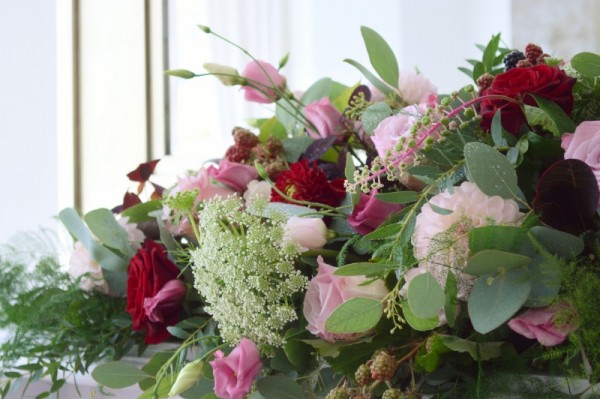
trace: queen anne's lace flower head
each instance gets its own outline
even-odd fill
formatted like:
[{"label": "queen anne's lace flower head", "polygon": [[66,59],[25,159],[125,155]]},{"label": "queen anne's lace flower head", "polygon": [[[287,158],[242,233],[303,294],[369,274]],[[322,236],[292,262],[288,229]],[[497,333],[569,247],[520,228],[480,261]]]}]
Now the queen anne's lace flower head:
[{"label": "queen anne's lace flower head", "polygon": [[[458,281],[458,299],[467,300],[475,278],[461,271],[465,267],[469,256],[468,233],[472,228],[491,225],[520,225],[524,216],[519,210],[517,203],[513,200],[503,198],[499,196],[488,196],[479,189],[476,184],[469,182],[464,182],[458,187],[454,187],[453,192],[443,192],[431,198],[428,204],[424,205],[416,220],[416,225],[412,240],[415,256],[420,262],[420,266],[428,270],[438,281],[443,288],[448,270],[452,270]],[[433,210],[429,203],[440,208],[453,211],[449,214],[443,215]]]}]

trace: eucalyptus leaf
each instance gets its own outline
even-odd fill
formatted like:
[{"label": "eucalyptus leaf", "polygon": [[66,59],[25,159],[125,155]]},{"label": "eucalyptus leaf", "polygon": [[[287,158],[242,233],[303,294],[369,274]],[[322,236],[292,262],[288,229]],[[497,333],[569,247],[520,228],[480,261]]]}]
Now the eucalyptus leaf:
[{"label": "eucalyptus leaf", "polygon": [[331,91],[333,82],[331,78],[322,78],[317,81],[310,86],[304,93],[301,98],[301,102],[305,105],[329,96]]},{"label": "eucalyptus leaf", "polygon": [[444,311],[448,325],[451,327],[454,327],[458,310],[457,305],[458,300],[457,299],[458,287],[457,280],[453,272],[449,269],[447,276],[444,289],[445,295]]},{"label": "eucalyptus leaf", "polygon": [[555,123],[559,133],[571,133],[575,131],[576,126],[574,122],[570,119],[563,109],[554,102],[543,97],[535,94],[530,94],[535,100],[538,105]]},{"label": "eucalyptus leaf", "polygon": [[534,226],[529,231],[532,236],[551,253],[566,259],[573,259],[584,250],[584,243],[582,239],[574,235],[543,226]]},{"label": "eucalyptus leaf", "polygon": [[451,350],[457,352],[464,352],[469,353],[474,360],[481,360],[486,361],[501,356],[501,347],[504,342],[474,342],[454,336],[446,335],[439,335],[443,343]]},{"label": "eucalyptus leaf", "polygon": [[371,84],[384,94],[387,95],[393,93],[392,89],[390,87],[380,80],[361,64],[358,62],[351,59],[346,59],[343,61],[353,66],[359,70]]},{"label": "eucalyptus leaf", "polygon": [[497,195],[507,199],[522,198],[523,194],[517,184],[517,176],[515,171],[509,160],[499,152],[486,144],[475,142],[470,142],[465,145],[464,150],[465,159],[468,167],[469,173],[473,181],[479,188],[483,192],[489,196]]},{"label": "eucalyptus leaf", "polygon": [[556,136],[561,136],[557,126],[555,121],[542,109],[537,107],[530,106],[525,104],[525,114],[527,121],[530,126],[539,126]]},{"label": "eucalyptus leaf", "polygon": [[90,256],[106,270],[118,272],[127,270],[128,264],[128,260],[119,256],[98,243],[94,238],[81,219],[76,211],[72,208],[66,208],[59,213],[58,217],[68,230],[77,240],[81,242],[90,254]]},{"label": "eucalyptus leaf", "polygon": [[128,238],[128,233],[116,220],[113,213],[109,209],[101,208],[89,212],[83,217],[90,230],[103,245],[118,251],[124,256],[131,257],[135,252],[129,243]]},{"label": "eucalyptus leaf", "polygon": [[426,319],[420,318],[414,315],[407,302],[404,302],[400,305],[403,311],[403,315],[406,321],[414,330],[419,331],[428,331],[432,330],[437,327],[439,323],[439,319],[437,315],[433,317]]},{"label": "eucalyptus leaf", "polygon": [[466,266],[463,271],[475,276],[481,276],[491,274],[503,273],[515,267],[525,267],[531,262],[531,258],[519,254],[491,249],[487,250],[484,250],[473,255]]},{"label": "eucalyptus leaf", "polygon": [[341,334],[358,333],[368,331],[376,325],[382,316],[383,308],[381,301],[369,298],[355,297],[343,303],[334,310],[325,323],[326,330],[332,333]]},{"label": "eucalyptus leaf", "polygon": [[256,381],[256,386],[259,393],[266,399],[305,399],[305,395],[299,385],[293,380],[287,377],[281,376],[267,376],[269,377],[262,378]]},{"label": "eucalyptus leaf", "polygon": [[491,125],[491,133],[492,139],[496,147],[504,147],[508,146],[508,142],[504,137],[502,124],[501,121],[501,111],[499,108],[495,113],[492,120]]},{"label": "eucalyptus leaf", "polygon": [[439,311],[443,309],[445,302],[445,295],[443,290],[437,281],[431,273],[427,272],[414,277],[408,285],[407,297],[410,308],[415,316],[424,319],[432,318],[438,315]]},{"label": "eucalyptus leaf", "polygon": [[395,191],[393,192],[376,194],[376,198],[384,202],[395,204],[405,204],[417,201],[419,198],[419,193],[412,191]]},{"label": "eucalyptus leaf", "polygon": [[595,53],[587,52],[583,52],[575,55],[571,60],[571,65],[577,72],[586,77],[594,78],[600,76],[600,55]]},{"label": "eucalyptus leaf", "polygon": [[122,213],[121,211],[121,216],[130,218],[128,220],[129,223],[141,223],[141,222],[153,220],[153,217],[149,216],[149,212],[150,213],[157,210],[162,210],[163,206],[162,201],[158,200],[154,200],[141,203],[126,209]]},{"label": "eucalyptus leaf", "polygon": [[133,385],[150,376],[150,375],[139,369],[132,364],[120,361],[114,361],[105,363],[98,366],[92,371],[92,377],[100,384],[109,388],[120,389]]},{"label": "eucalyptus leaf", "polygon": [[559,292],[561,285],[561,270],[562,264],[557,258],[547,253],[540,253],[532,258],[532,262],[527,269],[531,279],[531,291],[527,300],[524,306],[531,307],[541,307],[550,305],[556,298]]},{"label": "eucalyptus leaf", "polygon": [[498,275],[484,275],[477,280],[474,285],[468,301],[468,310],[474,329],[481,334],[485,334],[497,328],[511,318],[523,305],[529,296],[531,289],[531,283],[530,278],[526,270],[518,266]]},{"label": "eucalyptus leaf", "polygon": [[359,262],[350,264],[340,267],[335,270],[334,275],[341,276],[352,276],[363,275],[367,276],[380,275],[384,274],[385,272],[397,269],[400,266],[396,264],[379,263],[363,262]]},{"label": "eucalyptus leaf", "polygon": [[288,162],[297,162],[300,157],[305,150],[310,146],[314,140],[310,137],[306,136],[302,136],[298,137],[294,137],[283,140],[282,142],[284,149],[284,156]]},{"label": "eucalyptus leaf", "polygon": [[380,122],[389,117],[393,114],[391,107],[384,102],[380,102],[372,105],[365,109],[362,115],[361,120],[366,133],[372,135]]},{"label": "eucalyptus leaf", "polygon": [[361,27],[361,32],[369,57],[371,64],[375,70],[383,80],[393,87],[398,87],[399,83],[399,68],[397,60],[391,48],[383,38],[374,30],[364,26]]}]

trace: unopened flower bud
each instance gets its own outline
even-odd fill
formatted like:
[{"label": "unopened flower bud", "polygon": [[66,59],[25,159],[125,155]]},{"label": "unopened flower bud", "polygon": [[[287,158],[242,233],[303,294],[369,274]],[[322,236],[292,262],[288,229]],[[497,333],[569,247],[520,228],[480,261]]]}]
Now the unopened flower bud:
[{"label": "unopened flower bud", "polygon": [[227,66],[214,63],[205,63],[203,66],[206,70],[218,79],[226,86],[244,85],[245,79],[239,75],[238,71],[235,68]]},{"label": "unopened flower bud", "polygon": [[169,397],[174,397],[183,392],[189,388],[199,380],[202,376],[202,369],[203,363],[199,360],[195,361],[187,364],[179,373],[176,380],[168,394]]}]

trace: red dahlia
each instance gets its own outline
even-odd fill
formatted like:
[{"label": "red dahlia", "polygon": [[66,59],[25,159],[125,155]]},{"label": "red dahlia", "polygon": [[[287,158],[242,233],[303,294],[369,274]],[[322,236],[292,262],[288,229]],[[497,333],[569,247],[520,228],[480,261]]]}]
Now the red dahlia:
[{"label": "red dahlia", "polygon": [[[344,187],[344,179],[336,179],[328,181],[326,176],[323,170],[317,166],[316,161],[311,164],[308,161],[305,160],[291,164],[289,170],[281,172],[276,180],[275,185],[278,189],[293,199],[324,204],[331,206],[337,206],[345,198],[346,194]],[[289,202],[272,189],[271,202]]]}]

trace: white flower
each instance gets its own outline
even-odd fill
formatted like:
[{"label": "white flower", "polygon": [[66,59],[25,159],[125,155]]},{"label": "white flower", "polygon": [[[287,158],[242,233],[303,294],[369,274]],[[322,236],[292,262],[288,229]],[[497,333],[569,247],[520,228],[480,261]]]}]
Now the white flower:
[{"label": "white flower", "polygon": [[320,250],[327,242],[327,227],[321,218],[302,218],[294,216],[287,220],[285,227],[285,234],[288,237],[299,245],[299,249],[302,253],[308,250]]},{"label": "white flower", "polygon": [[109,289],[108,285],[103,277],[102,268],[97,262],[93,260],[89,252],[81,242],[75,242],[73,251],[70,256],[68,273],[75,279],[85,274],[89,274],[81,278],[80,283],[81,288],[86,291],[98,290],[104,293],[108,293]]},{"label": "white flower", "polygon": [[[520,225],[524,216],[519,210],[517,203],[513,200],[484,194],[474,183],[464,182],[458,187],[454,187],[453,193],[444,192],[433,197],[423,207],[416,219],[416,225],[412,240],[415,256],[420,262],[420,266],[430,272],[444,288],[448,270],[452,269],[458,280],[458,299],[467,300],[474,282],[475,278],[460,271],[465,267],[469,256],[468,233],[472,228],[490,225]],[[453,212],[445,215],[435,212],[431,207],[429,203]]]}]

